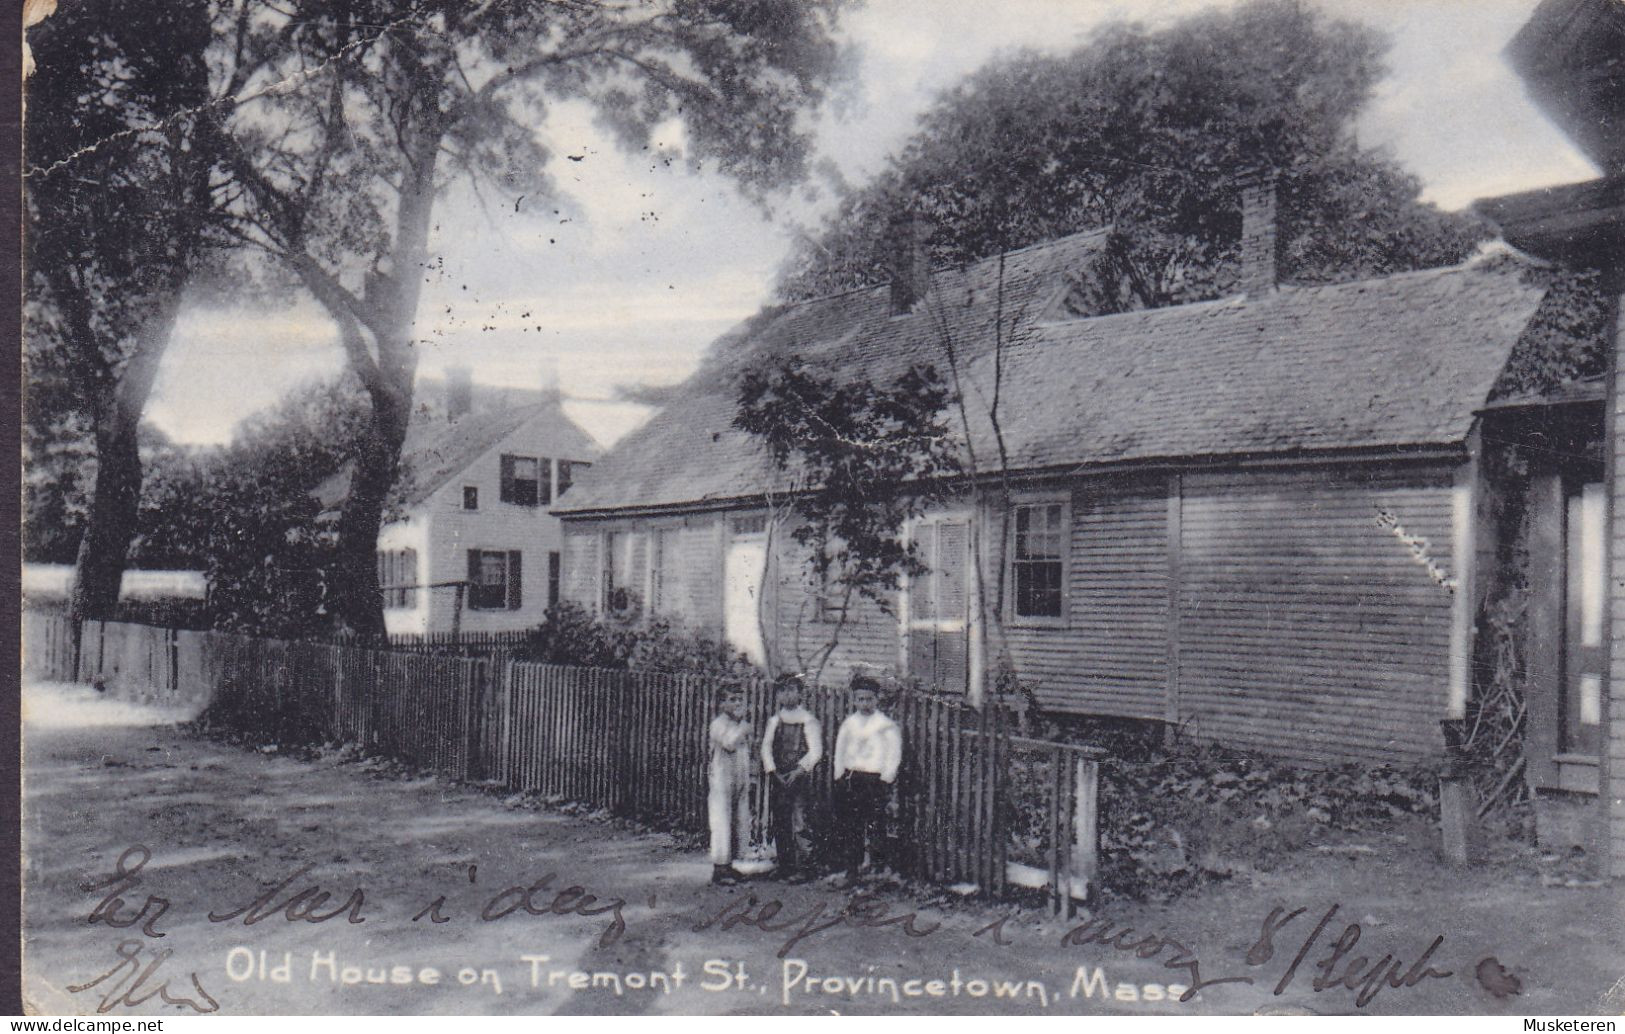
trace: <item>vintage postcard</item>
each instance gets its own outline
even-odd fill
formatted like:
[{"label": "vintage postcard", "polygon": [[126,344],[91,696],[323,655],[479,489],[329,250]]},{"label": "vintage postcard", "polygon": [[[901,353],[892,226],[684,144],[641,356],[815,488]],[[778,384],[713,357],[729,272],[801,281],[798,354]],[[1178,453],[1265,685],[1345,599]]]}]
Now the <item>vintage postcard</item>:
[{"label": "vintage postcard", "polygon": [[26,0],[22,965],[26,1012],[110,1020],[263,1015],[1506,1016],[1534,1031],[1625,1012],[1625,542],[1620,301],[1625,272],[1625,4],[1617,0],[1009,0],[996,4],[887,0],[163,0]]}]

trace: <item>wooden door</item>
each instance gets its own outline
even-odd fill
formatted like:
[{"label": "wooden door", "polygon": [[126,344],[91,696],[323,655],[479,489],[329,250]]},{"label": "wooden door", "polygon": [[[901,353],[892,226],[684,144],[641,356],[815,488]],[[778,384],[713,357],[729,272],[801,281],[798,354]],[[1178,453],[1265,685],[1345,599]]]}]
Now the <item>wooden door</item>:
[{"label": "wooden door", "polygon": [[907,635],[908,675],[929,688],[963,693],[969,688],[969,651],[971,591],[970,528],[968,519],[947,517],[917,522],[912,531],[919,558],[930,570],[908,582]]},{"label": "wooden door", "polygon": [[767,554],[766,533],[755,531],[743,532],[736,529],[730,537],[726,548],[724,574],[724,633],[726,641],[757,665],[765,664],[766,652],[762,631],[761,596],[764,589],[764,572]]}]

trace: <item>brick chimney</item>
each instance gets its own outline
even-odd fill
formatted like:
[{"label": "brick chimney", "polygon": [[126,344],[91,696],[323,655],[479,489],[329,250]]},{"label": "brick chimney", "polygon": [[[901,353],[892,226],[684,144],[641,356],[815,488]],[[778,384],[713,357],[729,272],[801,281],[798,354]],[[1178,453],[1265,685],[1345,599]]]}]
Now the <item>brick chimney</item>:
[{"label": "brick chimney", "polygon": [[1247,297],[1264,297],[1277,287],[1277,177],[1273,170],[1261,169],[1244,173],[1237,182],[1241,205],[1242,225],[1240,241],[1240,272],[1238,287]]},{"label": "brick chimney", "polygon": [[448,366],[445,370],[445,399],[446,419],[448,423],[453,422],[468,414],[472,407],[472,385],[470,368],[463,366]]},{"label": "brick chimney", "polygon": [[560,401],[562,397],[559,376],[559,364],[556,356],[546,356],[541,359],[540,384],[542,402],[556,403]]},{"label": "brick chimney", "polygon": [[888,225],[885,260],[887,269],[891,277],[890,286],[891,314],[895,316],[912,312],[928,293],[930,280],[930,262],[925,247],[927,231],[924,219],[916,213],[906,212],[893,217]]}]

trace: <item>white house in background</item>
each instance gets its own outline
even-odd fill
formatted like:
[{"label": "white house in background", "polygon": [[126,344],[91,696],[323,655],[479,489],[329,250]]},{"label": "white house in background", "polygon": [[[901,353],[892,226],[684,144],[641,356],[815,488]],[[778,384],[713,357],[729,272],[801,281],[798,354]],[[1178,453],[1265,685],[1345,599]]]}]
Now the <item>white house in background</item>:
[{"label": "white house in background", "polygon": [[[401,479],[396,497],[402,508],[400,516],[383,527],[379,539],[378,567],[389,634],[506,631],[534,627],[560,594],[561,530],[549,508],[601,451],[592,438],[565,414],[556,392],[471,386],[465,371],[451,371],[443,394],[425,390],[403,446]],[[349,479],[345,472],[317,491],[332,506],[341,502]]]}]

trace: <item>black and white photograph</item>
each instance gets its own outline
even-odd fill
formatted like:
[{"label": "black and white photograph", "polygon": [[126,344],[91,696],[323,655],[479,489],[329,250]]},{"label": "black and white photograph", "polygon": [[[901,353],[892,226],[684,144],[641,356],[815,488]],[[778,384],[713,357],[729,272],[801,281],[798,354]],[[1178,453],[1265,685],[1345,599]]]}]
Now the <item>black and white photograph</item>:
[{"label": "black and white photograph", "polygon": [[1625,0],[21,0],[21,1011],[102,1021],[281,1016],[1187,1017],[1356,1015],[1502,1018],[1496,1030],[1614,1030],[1625,995]]}]

